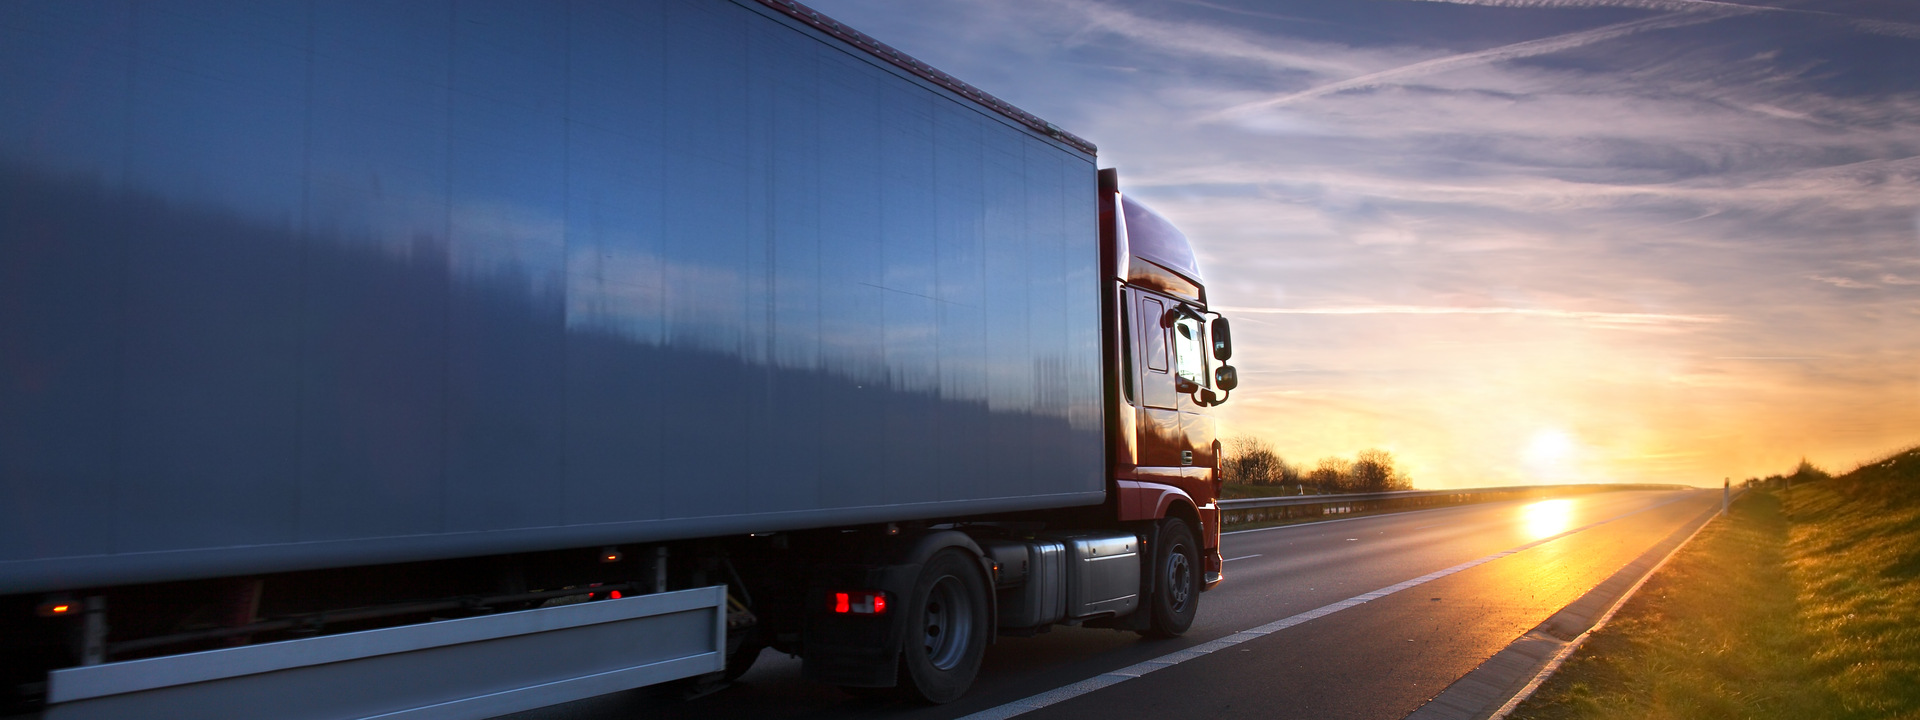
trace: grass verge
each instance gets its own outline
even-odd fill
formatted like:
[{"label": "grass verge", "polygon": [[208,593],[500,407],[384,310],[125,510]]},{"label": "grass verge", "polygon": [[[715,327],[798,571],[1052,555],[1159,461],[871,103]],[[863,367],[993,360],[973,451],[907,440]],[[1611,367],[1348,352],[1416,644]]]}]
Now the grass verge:
[{"label": "grass verge", "polygon": [[1731,517],[1715,521],[1653,578],[1537,692],[1513,714],[1513,718],[1898,718],[1920,720],[1920,447],[1863,466],[1841,477],[1798,485],[1790,491],[1749,491],[1735,506]]}]

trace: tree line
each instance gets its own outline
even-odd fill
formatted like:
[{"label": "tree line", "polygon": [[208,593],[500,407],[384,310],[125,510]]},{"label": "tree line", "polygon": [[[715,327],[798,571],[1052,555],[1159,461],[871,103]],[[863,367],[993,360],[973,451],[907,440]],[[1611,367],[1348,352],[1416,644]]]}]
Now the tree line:
[{"label": "tree line", "polygon": [[1827,480],[1833,477],[1830,473],[1813,465],[1803,458],[1791,474],[1773,474],[1764,478],[1750,477],[1743,482],[1744,486],[1750,489],[1757,488],[1781,489],[1818,480]]},{"label": "tree line", "polygon": [[1392,455],[1386,451],[1375,449],[1362,450],[1351,460],[1335,456],[1321,458],[1311,467],[1298,466],[1285,460],[1264,441],[1252,436],[1238,436],[1226,439],[1221,467],[1224,482],[1257,486],[1279,486],[1317,494],[1371,492],[1412,489],[1412,479],[1401,469],[1396,467]]}]

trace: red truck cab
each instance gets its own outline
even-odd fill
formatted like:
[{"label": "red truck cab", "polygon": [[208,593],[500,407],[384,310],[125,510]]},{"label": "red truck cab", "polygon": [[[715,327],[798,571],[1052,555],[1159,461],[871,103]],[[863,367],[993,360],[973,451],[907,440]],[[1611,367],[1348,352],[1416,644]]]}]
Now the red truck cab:
[{"label": "red truck cab", "polygon": [[1225,362],[1232,354],[1228,320],[1209,310],[1205,285],[1186,235],[1152,210],[1119,192],[1115,170],[1100,172],[1103,301],[1107,311],[1111,466],[1118,517],[1122,522],[1182,518],[1193,525],[1200,545],[1206,590],[1223,579],[1219,540],[1220,445],[1211,412],[1237,384],[1237,373]]}]

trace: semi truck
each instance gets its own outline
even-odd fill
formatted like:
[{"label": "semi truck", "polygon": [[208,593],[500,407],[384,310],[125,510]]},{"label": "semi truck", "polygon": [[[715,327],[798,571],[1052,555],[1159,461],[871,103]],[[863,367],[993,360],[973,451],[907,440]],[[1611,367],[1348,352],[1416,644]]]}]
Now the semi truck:
[{"label": "semi truck", "polygon": [[1229,322],[1214,309],[1187,237],[1123,189],[1089,142],[791,0],[65,2],[18,0],[0,5],[0,641],[9,706],[55,717],[485,717],[644,685],[737,678],[766,649],[799,656],[808,679],[947,702],[966,692],[994,638],[1070,625],[1179,636],[1220,579],[1219,447],[1210,413],[1237,386]]}]

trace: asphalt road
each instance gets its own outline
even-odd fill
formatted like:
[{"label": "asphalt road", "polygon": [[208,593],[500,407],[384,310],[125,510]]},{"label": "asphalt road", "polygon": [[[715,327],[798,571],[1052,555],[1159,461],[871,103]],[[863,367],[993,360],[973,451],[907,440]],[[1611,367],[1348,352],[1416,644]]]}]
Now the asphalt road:
[{"label": "asphalt road", "polygon": [[[1541,502],[1505,502],[1335,521],[1229,534],[1223,541],[1228,581],[1203,597],[1199,619],[1187,636],[1174,640],[1145,640],[1132,633],[1065,627],[1031,638],[1000,638],[992,647],[970,695],[950,705],[929,707],[889,698],[862,697],[800,681],[800,662],[768,651],[740,683],[692,701],[657,687],[623,692],[510,716],[515,720],[585,720],[603,718],[872,718],[942,720],[975,714],[1006,717],[1047,692],[1052,703],[1019,716],[1031,720],[1089,717],[1220,718],[1285,717],[1399,719],[1719,500],[1718,491],[1639,491],[1608,493]],[[1409,587],[1408,582],[1475,561],[1480,563]],[[1397,591],[1355,603],[1357,597],[1398,585]]]}]

